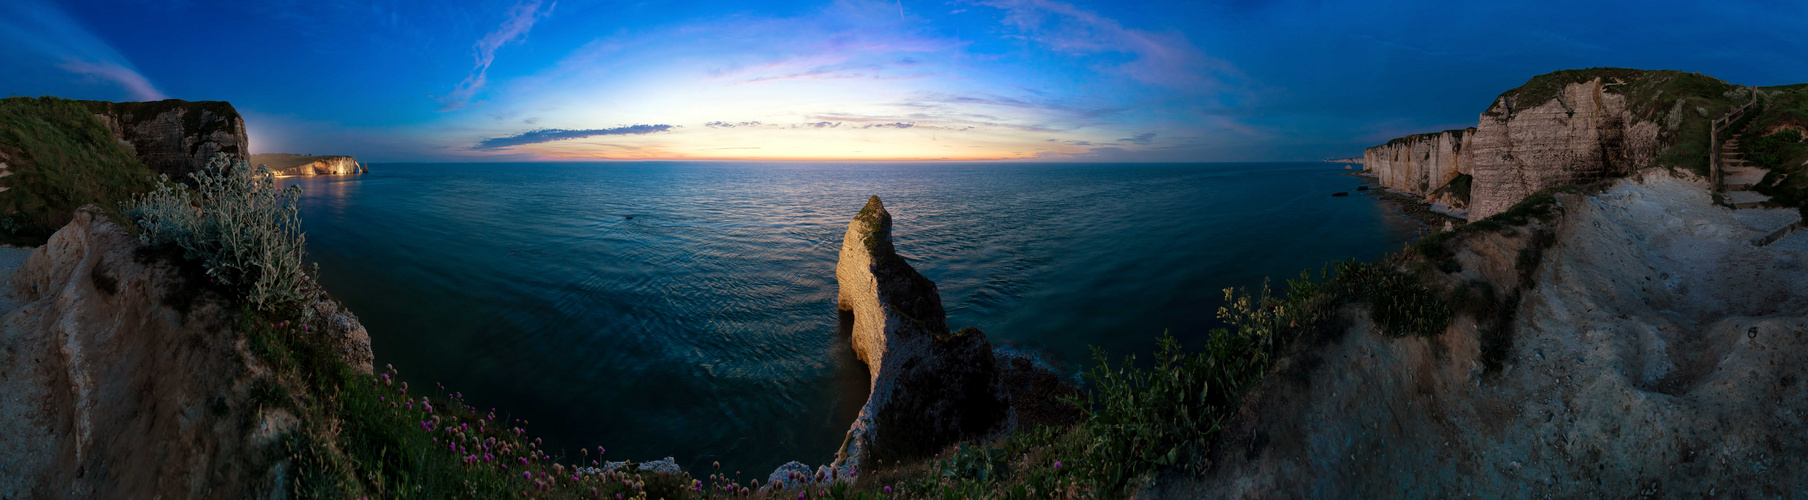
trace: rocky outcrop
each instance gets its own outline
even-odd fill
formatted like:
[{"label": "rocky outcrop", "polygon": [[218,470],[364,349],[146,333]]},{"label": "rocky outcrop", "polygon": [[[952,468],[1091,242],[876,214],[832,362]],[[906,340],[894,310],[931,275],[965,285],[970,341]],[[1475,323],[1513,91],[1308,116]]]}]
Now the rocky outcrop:
[{"label": "rocky outcrop", "polygon": [[936,285],[913,269],[895,250],[891,241],[891,217],[875,195],[851,222],[845,235],[836,271],[839,288],[838,302],[844,331],[849,334],[856,356],[868,366],[871,376],[870,394],[837,455],[835,471],[860,470],[860,464],[870,459],[892,460],[927,455],[961,439],[983,435],[1001,429],[1010,419],[1009,397],[999,374],[998,362],[982,331],[970,328],[950,333]]},{"label": "rocky outcrop", "polygon": [[[134,236],[90,206],[26,258],[13,274],[1,306],[7,310],[0,328],[0,437],[0,498],[245,498],[286,481],[272,446],[300,421],[280,404],[265,403],[280,389],[240,326],[231,303],[167,256],[140,248]],[[332,337],[346,361],[369,373],[370,342],[355,318],[328,299],[314,305],[316,330]]]},{"label": "rocky outcrop", "polygon": [[1473,150],[1468,147],[1475,133],[1476,128],[1470,128],[1409,136],[1392,140],[1385,144],[1365,149],[1363,158],[1364,172],[1373,175],[1382,186],[1389,189],[1430,199],[1434,192],[1461,174],[1472,174]]},{"label": "rocky outcrop", "polygon": [[[1479,318],[1463,312],[1437,337],[1388,338],[1378,331],[1363,308],[1346,308],[1350,330],[1288,357],[1249,397],[1216,446],[1207,473],[1165,483],[1153,497],[1279,498],[1454,497],[1510,491],[1525,497],[1586,497],[1614,491],[1658,497],[1772,497],[1808,491],[1808,433],[1801,432],[1808,401],[1808,236],[1799,233],[1764,248],[1747,243],[1773,225],[1753,224],[1755,210],[1731,210],[1714,205],[1705,187],[1650,168],[1592,195],[1559,193],[1554,218],[1509,232],[1472,233],[1453,250],[1458,271],[1434,274],[1447,285],[1491,286],[1497,296],[1521,295],[1502,316]],[[1501,368],[1487,369],[1488,330],[1506,318]]]},{"label": "rocky outcrop", "polygon": [[251,157],[250,162],[255,165],[263,165],[280,177],[330,175],[351,175],[367,173],[367,168],[350,156],[321,156],[290,154],[258,154]]},{"label": "rocky outcrop", "polygon": [[1624,84],[1597,79],[1564,85],[1552,99],[1537,103],[1519,103],[1504,94],[1482,115],[1468,149],[1473,150],[1473,183],[1469,219],[1473,222],[1505,210],[1528,195],[1546,187],[1584,184],[1607,178],[1622,176],[1651,165],[1663,146],[1659,140],[1660,124],[1636,119],[1626,95],[1609,91],[1607,86]]},{"label": "rocky outcrop", "polygon": [[193,102],[172,99],[163,101],[129,102],[80,101],[117,137],[127,144],[146,166],[173,179],[185,179],[189,173],[202,169],[215,154],[224,154],[239,159],[246,159],[250,152],[244,120],[230,103],[219,101],[203,101]]}]

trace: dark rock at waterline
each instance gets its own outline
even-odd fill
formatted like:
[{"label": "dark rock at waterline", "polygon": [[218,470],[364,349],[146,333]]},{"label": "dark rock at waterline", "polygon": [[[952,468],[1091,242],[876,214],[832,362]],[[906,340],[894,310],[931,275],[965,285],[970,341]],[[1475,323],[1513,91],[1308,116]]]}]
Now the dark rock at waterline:
[{"label": "dark rock at waterline", "polygon": [[1344,197],[1349,196],[1349,192],[1336,192],[1331,195],[1331,196],[1336,197]]},{"label": "dark rock at waterline", "polygon": [[1033,354],[1001,347],[994,351],[1002,378],[1010,394],[1010,403],[1016,414],[1018,428],[1025,429],[1047,426],[1062,426],[1076,424],[1085,417],[1085,413],[1078,408],[1065,402],[1063,398],[1084,396],[1080,390],[1068,380],[1060,376],[1057,369]]},{"label": "dark rock at waterline", "polygon": [[1370,188],[1367,186],[1359,186],[1356,191],[1368,191]]},{"label": "dark rock at waterline", "polygon": [[889,403],[877,408],[870,457],[885,460],[905,459],[929,456],[948,445],[987,433],[1008,418],[1009,406],[990,343],[979,329],[968,327],[956,333],[936,337],[928,343],[928,353],[908,359],[899,366]]}]

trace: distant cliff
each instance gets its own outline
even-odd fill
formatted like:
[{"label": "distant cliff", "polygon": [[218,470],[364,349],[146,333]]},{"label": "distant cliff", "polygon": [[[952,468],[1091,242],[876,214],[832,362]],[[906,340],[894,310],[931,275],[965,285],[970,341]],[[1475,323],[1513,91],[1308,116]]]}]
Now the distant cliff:
[{"label": "distant cliff", "polygon": [[193,102],[171,99],[161,101],[129,102],[77,101],[93,112],[113,135],[121,139],[151,170],[178,179],[186,178],[188,174],[202,168],[213,155],[224,153],[242,160],[249,156],[248,138],[244,120],[230,103],[222,101],[201,101]]},{"label": "distant cliff", "polygon": [[1503,211],[1538,190],[1552,186],[1577,185],[1624,176],[1645,167],[1660,166],[1706,174],[1708,121],[1750,96],[1747,90],[1708,76],[1692,73],[1611,68],[1558,71],[1533,78],[1524,85],[1500,94],[1480,116],[1476,127],[1400,138],[1365,150],[1365,171],[1375,174],[1385,187],[1426,197],[1428,201],[1453,201],[1446,186],[1467,174],[1469,220],[1475,221]]},{"label": "distant cliff", "polygon": [[350,156],[321,156],[277,153],[279,154],[256,154],[249,159],[252,164],[268,167],[274,174],[281,177],[327,175],[350,175],[368,173],[368,168]]},{"label": "distant cliff", "polygon": [[[1463,174],[1472,174],[1471,167],[1474,162],[1473,148],[1468,147],[1477,129],[1469,128],[1408,136],[1365,150],[1363,161],[1366,171],[1376,175],[1383,187],[1429,198],[1432,193]],[[1460,202],[1466,202],[1468,194],[1464,193]],[[1451,203],[1461,209],[1461,203]]]}]

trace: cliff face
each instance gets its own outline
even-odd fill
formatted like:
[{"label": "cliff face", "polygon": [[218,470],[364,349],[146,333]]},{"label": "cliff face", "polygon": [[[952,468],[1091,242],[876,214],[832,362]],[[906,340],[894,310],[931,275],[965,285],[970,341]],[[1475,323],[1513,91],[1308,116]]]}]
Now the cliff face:
[{"label": "cliff face", "polygon": [[1625,95],[1606,91],[1608,83],[1597,77],[1589,82],[1567,84],[1552,99],[1522,109],[1505,96],[1499,99],[1482,115],[1469,148],[1473,150],[1473,183],[1469,216],[1472,222],[1505,210],[1526,196],[1543,188],[1560,185],[1580,185],[1606,178],[1621,176],[1651,165],[1664,145],[1659,140],[1660,125],[1654,121],[1637,121]]},{"label": "cliff face", "polygon": [[[1216,447],[1206,474],[1169,484],[1168,497],[1276,498],[1449,497],[1510,491],[1526,497],[1576,497],[1635,491],[1661,497],[1788,495],[1808,489],[1808,435],[1800,430],[1808,405],[1808,236],[1799,234],[1762,248],[1747,243],[1772,228],[1759,223],[1765,210],[1730,210],[1713,205],[1705,188],[1653,168],[1616,183],[1598,195],[1559,194],[1557,217],[1513,232],[1477,233],[1454,249],[1460,271],[1436,274],[1448,284],[1482,283],[1501,295],[1524,294],[1507,315],[1503,368],[1485,370],[1486,321],[1462,313],[1437,337],[1386,338],[1355,306],[1344,311],[1353,324],[1347,332],[1287,359],[1253,392]],[[1546,230],[1551,241],[1542,258],[1527,266],[1526,252]]]},{"label": "cliff face", "polygon": [[836,272],[842,321],[858,357],[870,368],[871,392],[837,456],[836,469],[857,470],[867,458],[891,459],[927,455],[951,443],[998,429],[1007,419],[1010,404],[990,344],[976,328],[950,334],[936,286],[896,254],[890,239],[891,217],[875,195],[852,221],[845,235]]},{"label": "cliff face", "polygon": [[127,143],[144,164],[156,172],[169,175],[173,179],[186,178],[188,174],[204,167],[208,160],[220,152],[243,160],[250,154],[244,120],[230,103],[219,101],[191,102],[171,99],[151,102],[125,102],[81,101],[85,106],[99,118],[114,135]]},{"label": "cliff face", "polygon": [[250,158],[251,164],[267,166],[276,175],[280,177],[328,175],[350,175],[368,173],[367,168],[350,156],[322,156],[287,154],[257,154]]},{"label": "cliff face", "polygon": [[[0,335],[4,348],[0,374],[0,438],[1,498],[247,498],[284,480],[271,446],[299,420],[280,405],[261,403],[259,393],[270,393],[269,372],[238,328],[228,301],[198,284],[165,259],[140,250],[133,236],[91,207],[82,210],[12,273],[11,284],[0,305],[7,309]],[[347,361],[369,373],[370,342],[356,319],[327,299],[314,306]]]},{"label": "cliff face", "polygon": [[1376,176],[1382,187],[1429,198],[1435,190],[1444,186],[1460,174],[1472,174],[1473,149],[1469,146],[1477,129],[1470,128],[1404,137],[1365,150],[1363,160],[1364,170]]}]

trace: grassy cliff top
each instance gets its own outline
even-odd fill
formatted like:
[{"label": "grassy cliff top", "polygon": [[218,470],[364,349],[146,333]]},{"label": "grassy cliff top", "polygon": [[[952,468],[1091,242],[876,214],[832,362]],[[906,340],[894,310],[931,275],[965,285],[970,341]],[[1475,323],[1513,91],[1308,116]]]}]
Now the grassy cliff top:
[{"label": "grassy cliff top", "polygon": [[[168,99],[159,101],[125,102],[91,101],[73,101],[87,108],[91,113],[111,115],[122,119],[129,114],[133,122],[147,120],[167,112],[179,110],[184,111],[183,120],[183,131],[193,134],[208,134],[219,131],[234,132],[230,129],[233,123],[243,121],[242,117],[230,103],[225,101],[187,101],[176,99]],[[210,114],[223,119],[202,121],[203,114]]]},{"label": "grassy cliff top", "polygon": [[1719,108],[1727,108],[1726,103],[1741,102],[1751,97],[1743,87],[1733,85],[1713,77],[1701,74],[1671,70],[1647,70],[1603,67],[1597,68],[1562,70],[1533,77],[1525,85],[1503,92],[1490,106],[1490,112],[1495,103],[1506,103],[1508,116],[1519,110],[1540,106],[1554,98],[1568,85],[1600,79],[1607,85],[1604,91],[1626,96],[1636,119],[1652,120],[1669,108],[1676,100],[1693,98],[1720,104]]},{"label": "grassy cliff top", "polygon": [[1474,127],[1460,129],[1454,129],[1437,132],[1415,134],[1393,139],[1383,144],[1382,146],[1392,146],[1424,139],[1431,139],[1444,134],[1453,134],[1459,136],[1464,133],[1474,130]]},{"label": "grassy cliff top", "polygon": [[0,179],[0,184],[10,188],[0,194],[0,240],[15,244],[36,245],[70,220],[76,208],[92,202],[111,209],[132,195],[150,189],[155,175],[95,117],[88,102],[49,97],[33,98],[13,97],[0,100],[0,154],[12,175]]}]

